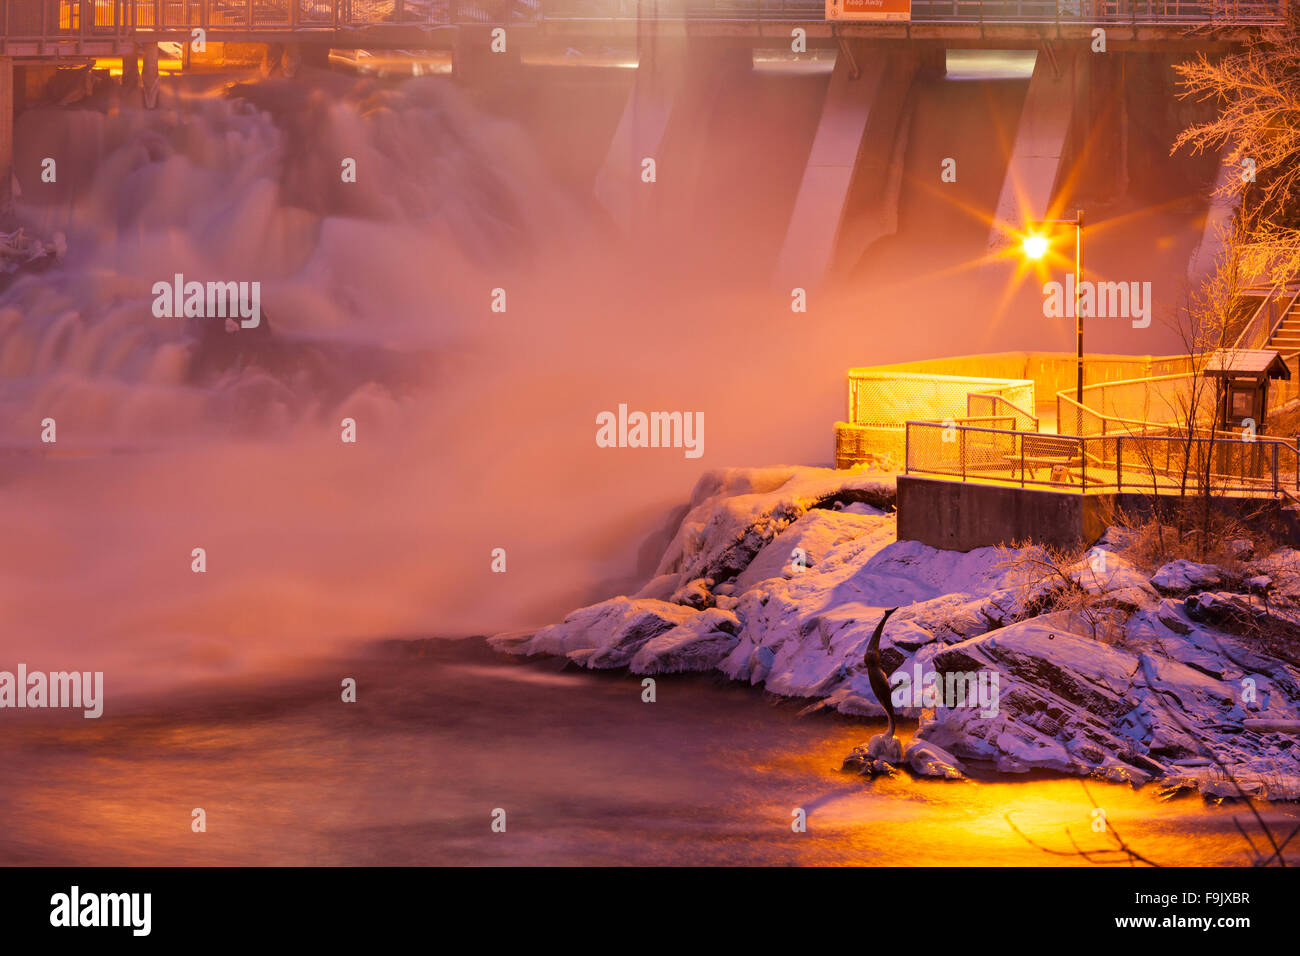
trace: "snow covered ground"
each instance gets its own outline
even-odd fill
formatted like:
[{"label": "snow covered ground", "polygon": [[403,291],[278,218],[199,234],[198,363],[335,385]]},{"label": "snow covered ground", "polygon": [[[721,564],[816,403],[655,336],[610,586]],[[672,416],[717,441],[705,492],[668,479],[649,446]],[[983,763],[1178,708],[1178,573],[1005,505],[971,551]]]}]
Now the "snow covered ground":
[{"label": "snow covered ground", "polygon": [[[1235,571],[1177,560],[1147,575],[1124,556],[1124,534],[1116,528],[1065,573],[1031,573],[994,548],[954,553],[895,538],[894,475],[783,467],[708,472],[697,485],[687,514],[652,579],[640,592],[584,608],[528,637],[500,635],[492,644],[511,653],[564,655],[581,666],[650,674],[715,670],[784,696],[809,699],[809,706],[874,718],[885,716],[870,689],[862,655],[883,610],[900,606],[885,627],[880,647],[899,715],[919,722],[907,763],[918,774],[954,777],[974,769],[1019,772],[1039,769],[1141,785],[1153,781],[1172,792],[1195,788],[1213,799],[1236,794],[1222,767],[1252,796],[1300,800],[1300,553],[1287,549],[1251,558],[1249,541],[1240,543],[1244,561]],[[1091,597],[1064,599],[1067,578],[1079,584]],[[863,767],[861,748],[846,757],[846,767]]]}]

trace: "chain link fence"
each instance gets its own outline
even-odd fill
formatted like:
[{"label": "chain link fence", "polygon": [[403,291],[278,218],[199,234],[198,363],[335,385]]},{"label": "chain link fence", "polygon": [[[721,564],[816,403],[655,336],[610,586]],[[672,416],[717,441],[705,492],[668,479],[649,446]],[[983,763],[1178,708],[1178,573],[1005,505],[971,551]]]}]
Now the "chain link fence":
[{"label": "chain link fence", "polygon": [[905,430],[906,473],[954,478],[964,481],[988,481],[1074,492],[1132,492],[1158,494],[1232,494],[1272,496],[1300,491],[1300,455],[1294,445],[1271,439],[1246,440],[1234,435],[1082,435],[1035,433],[963,424],[908,421]]},{"label": "chain link fence", "polygon": [[982,420],[1015,429],[1022,420],[1033,421],[1034,395],[1034,383],[1030,380],[941,375],[867,368],[849,370],[847,420],[835,424],[835,459],[837,469],[869,463],[887,467],[903,463],[906,449],[905,423],[911,420],[929,420],[937,423]]},{"label": "chain link fence", "polygon": [[1183,373],[1131,380],[1085,385],[1082,410],[1072,391],[1057,393],[1057,418],[1059,432],[1079,435],[1107,434],[1115,431],[1140,434],[1165,431],[1195,421],[1209,426],[1214,410],[1213,385],[1193,374]]}]

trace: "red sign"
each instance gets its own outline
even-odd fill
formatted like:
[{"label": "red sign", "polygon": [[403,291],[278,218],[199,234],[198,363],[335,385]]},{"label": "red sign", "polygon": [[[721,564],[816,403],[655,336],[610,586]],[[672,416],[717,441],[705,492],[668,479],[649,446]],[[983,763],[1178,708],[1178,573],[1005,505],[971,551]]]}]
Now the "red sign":
[{"label": "red sign", "polygon": [[827,21],[862,21],[866,20],[887,21],[906,21],[910,19],[911,0],[826,0],[825,14]]}]

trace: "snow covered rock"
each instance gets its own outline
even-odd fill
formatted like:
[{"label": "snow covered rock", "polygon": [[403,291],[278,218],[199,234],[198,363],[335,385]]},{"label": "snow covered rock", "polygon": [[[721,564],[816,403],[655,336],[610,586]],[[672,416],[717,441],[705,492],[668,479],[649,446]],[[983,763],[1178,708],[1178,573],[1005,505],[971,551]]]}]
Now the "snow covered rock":
[{"label": "snow covered rock", "polygon": [[[1233,576],[1212,565],[1171,561],[1149,579],[1123,554],[1124,534],[1110,534],[1065,575],[1034,575],[996,548],[954,553],[896,539],[895,518],[882,510],[892,491],[881,478],[822,469],[778,468],[712,472],[703,477],[655,576],[635,598],[618,597],[578,611],[525,639],[494,640],[493,645],[517,653],[555,653],[586,667],[621,668],[647,674],[713,669],[780,695],[808,700],[804,712],[829,709],[870,719],[885,716],[870,687],[864,661],[866,645],[886,608],[899,607],[882,632],[879,657],[893,680],[895,713],[919,724],[904,754],[895,755],[882,735],[847,756],[845,766],[871,775],[905,767],[918,776],[960,777],[977,768],[1006,772],[1048,770],[1138,785],[1154,780],[1169,788],[1195,787],[1211,795],[1224,791],[1223,765],[1251,793],[1282,799],[1300,792],[1300,747],[1287,729],[1300,719],[1300,552],[1285,549],[1251,560],[1250,575],[1269,579],[1238,594]],[[1076,586],[1086,592],[1089,610],[1080,610]]]},{"label": "snow covered rock", "polygon": [[961,779],[965,777],[964,769],[956,757],[931,742],[922,740],[914,742],[908,746],[906,753],[906,762],[915,773],[921,776],[951,779]]},{"label": "snow covered rock", "polygon": [[816,468],[790,467],[762,469],[735,469],[706,472],[692,493],[691,507],[661,560],[655,576],[675,575],[680,585],[705,576],[719,583],[730,580],[745,570],[763,547],[805,513],[820,505],[829,507],[838,502],[866,502],[880,507],[891,503],[894,495],[892,478]]},{"label": "snow covered rock", "polygon": [[892,776],[903,763],[903,754],[901,742],[894,735],[878,734],[870,738],[867,744],[856,747],[843,761],[842,769],[854,771],[862,775],[874,777],[883,775]]},{"label": "snow covered rock", "polygon": [[735,615],[717,608],[706,610],[644,643],[629,663],[630,671],[640,674],[672,673],[687,671],[706,671],[715,668],[734,648],[741,625]]},{"label": "snow covered rock", "polygon": [[1286,609],[1270,607],[1259,598],[1228,592],[1205,592],[1188,597],[1184,603],[1185,613],[1194,620],[1206,622],[1231,633],[1261,633],[1276,637],[1284,636],[1300,641],[1300,615]]},{"label": "snow covered rock", "polygon": [[678,588],[671,596],[671,603],[682,604],[698,609],[703,609],[713,604],[714,598],[710,591],[713,584],[712,579],[698,578]]},{"label": "snow covered rock", "polygon": [[1150,595],[1153,599],[1157,596],[1146,576],[1128,559],[1121,555],[1099,548],[1093,548],[1070,573],[1070,578],[1090,593],[1099,595],[1121,592]]},{"label": "snow covered rock", "polygon": [[1217,566],[1178,559],[1162,566],[1151,578],[1151,583],[1156,589],[1165,594],[1178,594],[1217,587],[1224,582],[1225,576]]},{"label": "snow covered rock", "polygon": [[946,749],[958,757],[992,762],[999,770],[1013,772],[1042,769],[1081,773],[1100,763],[1105,755],[1130,748],[1109,730],[1132,708],[1125,699],[1139,662],[1128,653],[1030,620],[940,650],[927,665],[937,674],[988,674],[989,693],[973,707],[948,698],[929,721],[923,717],[917,736]]},{"label": "snow covered rock", "polygon": [[592,668],[614,668],[626,666],[646,642],[701,613],[690,607],[655,600],[618,597],[571,613],[559,624],[546,627],[514,649],[514,653],[530,654],[543,653],[564,656]]},{"label": "snow covered rock", "polygon": [[1244,538],[1231,539],[1227,544],[1227,550],[1234,558],[1241,559],[1249,558],[1254,552],[1254,544],[1250,539]]},{"label": "snow covered rock", "polygon": [[742,593],[763,581],[773,578],[789,578],[812,570],[825,571],[825,562],[840,557],[836,550],[839,546],[856,538],[873,535],[881,539],[882,545],[892,539],[892,526],[880,516],[817,508],[804,514],[778,534],[758,551],[748,565],[734,580],[733,589]]}]

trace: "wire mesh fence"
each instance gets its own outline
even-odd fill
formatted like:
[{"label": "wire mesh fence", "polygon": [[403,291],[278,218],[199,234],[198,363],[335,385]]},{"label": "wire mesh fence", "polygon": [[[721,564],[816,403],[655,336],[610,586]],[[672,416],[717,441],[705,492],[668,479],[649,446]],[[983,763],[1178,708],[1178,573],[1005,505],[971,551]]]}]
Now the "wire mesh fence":
[{"label": "wire mesh fence", "polygon": [[[1058,432],[1079,435],[1100,435],[1122,433],[1135,435],[1168,433],[1173,431],[1206,430],[1212,429],[1219,405],[1218,386],[1197,372],[1160,375],[1148,378],[1085,385],[1083,405],[1074,400],[1073,390],[1056,394]],[[1290,373],[1290,379],[1273,379],[1268,382],[1265,415],[1271,415],[1300,399],[1300,352],[1281,356]]]},{"label": "wire mesh fence", "polygon": [[[847,421],[854,424],[900,427],[908,420],[955,420],[973,413],[968,397],[973,393],[998,397],[1020,409],[1034,409],[1034,384],[1032,380],[1003,379],[955,376],[867,369],[851,369],[848,376],[848,406]],[[1000,409],[987,408],[986,414],[1003,413]]]},{"label": "wire mesh fence", "polygon": [[1071,393],[1057,393],[1058,431],[1079,435],[1104,434],[1118,432],[1145,434],[1153,430],[1160,431],[1192,421],[1204,420],[1207,427],[1214,410],[1212,386],[1190,372],[1131,380],[1100,383],[1085,387],[1082,408]]},{"label": "wire mesh fence", "polygon": [[1034,409],[1034,383],[1030,380],[988,378],[903,372],[883,369],[862,368],[849,370],[846,421],[835,424],[835,459],[838,469],[868,463],[882,465],[901,464],[905,454],[905,423],[910,420],[930,420],[940,424],[950,422],[994,423],[1013,430],[1032,420],[1034,429],[1038,423],[1025,409]]},{"label": "wire mesh fence", "polygon": [[901,466],[905,452],[905,428],[901,425],[882,426],[862,425],[838,421],[834,427],[835,453],[835,468],[846,469],[865,464],[873,464],[883,466],[891,470]]}]

